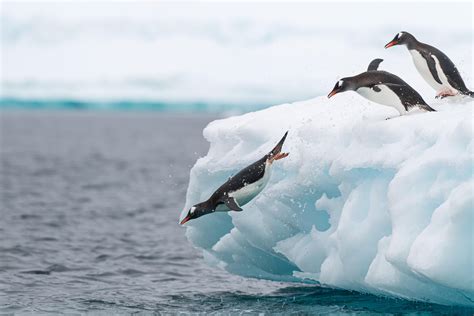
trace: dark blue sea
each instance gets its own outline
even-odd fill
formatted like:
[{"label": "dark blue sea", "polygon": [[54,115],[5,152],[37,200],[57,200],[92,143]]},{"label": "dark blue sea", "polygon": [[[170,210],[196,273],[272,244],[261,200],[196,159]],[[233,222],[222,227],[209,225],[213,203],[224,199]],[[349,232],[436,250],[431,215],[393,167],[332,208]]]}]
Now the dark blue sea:
[{"label": "dark blue sea", "polygon": [[208,114],[166,114],[158,112],[108,112],[71,110],[57,111],[11,110],[1,111],[0,144],[1,165],[0,174],[0,314],[136,314],[327,315],[351,315],[396,314],[424,315],[437,314],[472,315],[474,310],[390,299],[340,290],[327,289],[312,285],[281,283],[237,277],[206,265],[200,252],[194,249],[184,236],[185,230],[176,223],[184,203],[190,169],[198,157],[205,155],[209,146],[202,136],[202,128],[216,116]]}]

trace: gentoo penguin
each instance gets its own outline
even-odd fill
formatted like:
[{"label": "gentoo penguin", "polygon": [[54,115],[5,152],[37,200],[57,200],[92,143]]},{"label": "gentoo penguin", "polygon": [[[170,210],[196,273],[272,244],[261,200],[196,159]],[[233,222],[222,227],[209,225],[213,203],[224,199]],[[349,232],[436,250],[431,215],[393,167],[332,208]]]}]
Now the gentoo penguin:
[{"label": "gentoo penguin", "polygon": [[393,40],[386,44],[385,49],[397,45],[405,45],[411,54],[416,68],[428,84],[434,88],[437,92],[436,98],[443,98],[447,96],[453,96],[459,94],[474,97],[474,93],[467,88],[458,70],[452,61],[441,51],[434,47],[418,41],[414,36],[407,32],[400,32],[395,36]]},{"label": "gentoo penguin", "polygon": [[261,192],[268,182],[270,177],[272,164],[275,161],[286,157],[290,154],[281,152],[283,144],[287,136],[288,132],[286,132],[283,137],[275,147],[270,152],[260,159],[243,169],[235,175],[231,177],[212,194],[209,199],[203,202],[196,204],[190,208],[185,218],[179,223],[182,225],[191,220],[216,211],[242,211],[241,206],[245,205]]},{"label": "gentoo penguin", "polygon": [[403,115],[413,108],[417,107],[425,111],[436,111],[430,107],[416,91],[403,80],[397,76],[388,72],[377,70],[379,65],[384,60],[380,59],[375,59],[369,65],[367,71],[355,76],[343,78],[338,81],[333,89],[328,96],[328,99],[338,93],[351,90],[372,101],[380,104],[393,107],[399,111],[400,115]]}]

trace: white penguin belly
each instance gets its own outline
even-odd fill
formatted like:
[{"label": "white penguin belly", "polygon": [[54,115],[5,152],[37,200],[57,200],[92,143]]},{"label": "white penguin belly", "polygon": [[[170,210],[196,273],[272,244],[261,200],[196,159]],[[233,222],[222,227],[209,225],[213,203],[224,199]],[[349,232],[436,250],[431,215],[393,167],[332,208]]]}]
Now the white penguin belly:
[{"label": "white penguin belly", "polygon": [[264,188],[268,182],[270,177],[271,171],[271,164],[266,163],[265,169],[264,176],[256,182],[249,184],[238,190],[230,193],[229,196],[233,197],[237,202],[241,206],[245,205],[258,195]]},{"label": "white penguin belly", "polygon": [[[420,74],[424,79],[430,86],[437,91],[441,91],[445,89],[450,87],[449,82],[446,86],[441,78],[439,63],[437,59],[434,59],[437,66],[436,68],[438,75],[443,83],[441,84],[435,80],[429,69],[427,62],[419,52],[415,50],[409,50],[412,56],[415,66]],[[447,78],[446,81],[447,84]]]},{"label": "white penguin belly", "polygon": [[[259,194],[264,188],[268,182],[270,177],[271,171],[271,164],[266,163],[264,175],[262,178],[255,182],[247,185],[243,187],[236,191],[230,192],[229,196],[234,198],[239,206],[241,207],[249,202]],[[225,204],[221,204],[217,206],[216,211],[229,211],[229,208]]]},{"label": "white penguin belly", "polygon": [[356,90],[357,93],[369,100],[377,103],[395,108],[402,115],[406,113],[406,110],[397,94],[393,92],[390,88],[382,84],[376,85],[382,90],[378,92],[370,88],[362,87]]}]

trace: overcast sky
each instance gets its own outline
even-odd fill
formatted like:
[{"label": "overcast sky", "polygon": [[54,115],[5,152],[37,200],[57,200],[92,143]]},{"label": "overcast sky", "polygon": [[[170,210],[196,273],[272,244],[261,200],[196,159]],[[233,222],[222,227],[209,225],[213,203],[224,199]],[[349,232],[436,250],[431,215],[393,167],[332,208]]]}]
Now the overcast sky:
[{"label": "overcast sky", "polygon": [[[400,30],[410,31],[421,40],[437,46],[450,56],[469,80],[472,76],[473,27],[471,3],[429,3],[425,2],[383,3],[378,2],[348,3],[215,3],[86,2],[72,3],[41,2],[37,3],[14,3],[2,2],[1,20],[2,70],[2,97],[34,97],[110,99],[144,99],[180,101],[268,103],[296,101],[326,93],[341,76],[352,75],[364,70],[371,59],[378,57],[384,58],[383,67],[414,83],[420,79],[406,50],[400,47],[385,50],[383,46]],[[420,90],[428,92],[429,88],[420,81]]]}]

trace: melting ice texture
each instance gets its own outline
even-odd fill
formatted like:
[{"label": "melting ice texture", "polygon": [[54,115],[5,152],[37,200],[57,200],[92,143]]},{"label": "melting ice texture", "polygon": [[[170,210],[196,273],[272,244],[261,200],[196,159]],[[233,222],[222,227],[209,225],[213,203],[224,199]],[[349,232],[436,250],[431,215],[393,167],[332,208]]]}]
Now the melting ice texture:
[{"label": "melting ice texture", "polygon": [[205,199],[229,176],[266,153],[286,130],[290,131],[283,150],[290,152],[289,157],[275,163],[273,176],[264,191],[239,212],[211,214],[190,222],[185,233],[191,243],[202,250],[207,261],[232,273],[248,277],[301,282],[318,282],[324,286],[444,304],[474,306],[473,224],[474,202],[473,103],[470,98],[459,102],[443,101],[433,105],[439,112],[420,113],[384,120],[396,114],[395,110],[367,102],[353,93],[344,93],[331,98],[321,97],[307,101],[280,105],[256,112],[212,122],[204,129],[204,137],[211,143],[207,156],[200,158],[192,169],[185,208]]},{"label": "melting ice texture", "polygon": [[[358,74],[364,70],[372,59],[379,57],[385,59],[381,68],[398,74],[411,85],[419,76],[406,49],[401,47],[385,50],[382,46],[401,30],[400,19],[403,18],[403,29],[411,32],[421,40],[439,47],[453,59],[463,75],[469,74],[472,67],[472,7],[470,3],[433,3],[428,6],[424,3],[319,3],[208,3],[120,2],[114,1],[17,3],[3,2],[0,14],[0,41],[2,48],[2,63],[0,96],[8,106],[139,109],[206,111],[249,111],[280,103],[307,99],[326,93],[340,77]],[[434,94],[426,83],[415,87],[421,93]]]}]

